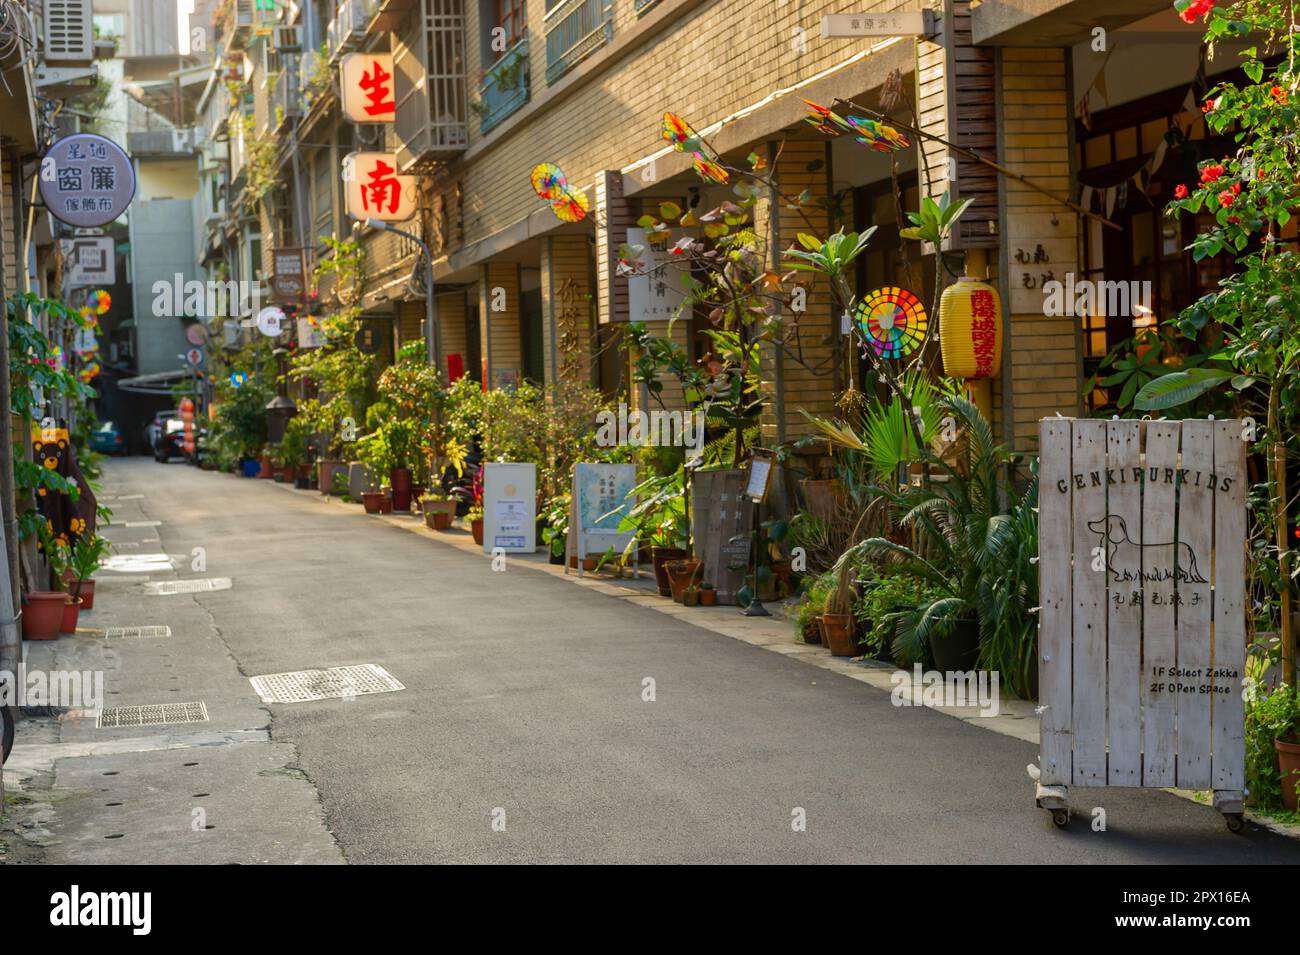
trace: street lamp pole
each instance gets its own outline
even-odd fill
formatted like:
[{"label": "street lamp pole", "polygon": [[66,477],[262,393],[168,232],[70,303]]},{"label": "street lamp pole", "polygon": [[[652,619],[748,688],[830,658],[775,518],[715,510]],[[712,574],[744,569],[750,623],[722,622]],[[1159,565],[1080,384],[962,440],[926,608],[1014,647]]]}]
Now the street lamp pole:
[{"label": "street lamp pole", "polygon": [[432,256],[429,247],[419,236],[395,227],[389,222],[372,218],[365,221],[367,226],[378,230],[391,232],[409,239],[419,246],[425,259],[427,269],[426,292],[425,338],[427,363],[436,369],[440,369],[442,360],[439,331],[436,319],[435,283]]}]

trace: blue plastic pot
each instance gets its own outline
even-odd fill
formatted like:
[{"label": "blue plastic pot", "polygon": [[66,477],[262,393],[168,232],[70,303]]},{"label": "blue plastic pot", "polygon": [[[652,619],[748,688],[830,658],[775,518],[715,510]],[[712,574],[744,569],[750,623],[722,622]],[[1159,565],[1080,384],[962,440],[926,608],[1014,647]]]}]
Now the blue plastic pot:
[{"label": "blue plastic pot", "polygon": [[245,459],[241,464],[241,471],[243,476],[247,478],[256,478],[260,471],[260,462],[255,459]]}]

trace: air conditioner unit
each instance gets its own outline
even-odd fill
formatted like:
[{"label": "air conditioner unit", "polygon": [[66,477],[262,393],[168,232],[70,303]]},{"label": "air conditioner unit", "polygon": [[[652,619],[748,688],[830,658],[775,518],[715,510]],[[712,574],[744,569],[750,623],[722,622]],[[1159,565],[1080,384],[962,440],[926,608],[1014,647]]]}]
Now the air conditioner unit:
[{"label": "air conditioner unit", "polygon": [[298,25],[275,27],[272,39],[274,49],[279,53],[301,52],[301,31]]},{"label": "air conditioner unit", "polygon": [[95,57],[95,45],[93,35],[92,0],[44,0],[44,48],[43,57],[46,62],[65,64],[91,64]]}]

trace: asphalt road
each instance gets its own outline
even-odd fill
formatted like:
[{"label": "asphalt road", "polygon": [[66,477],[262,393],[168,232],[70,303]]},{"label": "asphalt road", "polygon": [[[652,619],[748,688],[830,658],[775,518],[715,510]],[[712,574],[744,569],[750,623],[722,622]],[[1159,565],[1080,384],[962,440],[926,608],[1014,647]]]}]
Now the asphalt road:
[{"label": "asphalt road", "polygon": [[[197,601],[244,676],[362,663],[380,664],[405,685],[405,691],[340,700],[269,706],[272,740],[294,747],[297,766],[316,789],[328,827],[349,862],[640,862],[1137,863],[1300,862],[1300,842],[1254,828],[1233,836],[1210,808],[1157,791],[1078,791],[1080,816],[1063,832],[1035,805],[1025,766],[1036,759],[1036,747],[920,708],[893,708],[887,692],[519,566],[494,574],[488,562],[309,494],[250,480],[137,458],[109,463],[107,477],[116,494],[144,494],[138,503],[170,555],[205,548],[206,575],[231,577],[233,589],[172,599]],[[1106,809],[1106,832],[1093,831],[1088,820],[1095,806]],[[806,832],[791,830],[796,806],[806,812]],[[641,699],[646,677],[655,680],[655,702]]]}]

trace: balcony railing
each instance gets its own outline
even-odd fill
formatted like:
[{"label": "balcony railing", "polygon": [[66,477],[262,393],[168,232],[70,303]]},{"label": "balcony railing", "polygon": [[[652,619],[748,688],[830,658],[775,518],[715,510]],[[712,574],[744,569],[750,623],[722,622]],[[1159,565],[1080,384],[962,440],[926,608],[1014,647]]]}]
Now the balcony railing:
[{"label": "balcony railing", "polygon": [[613,17],[612,0],[565,0],[545,15],[546,53],[546,78],[548,83],[553,83],[584,59],[613,39]]},{"label": "balcony railing", "polygon": [[468,147],[463,0],[417,0],[415,5],[392,31],[394,76],[396,153],[400,170],[404,173],[434,161],[447,161]]},{"label": "balcony railing", "polygon": [[501,59],[486,71],[480,90],[478,110],[480,117],[480,132],[486,134],[529,101],[530,96],[529,41],[526,35],[502,55]]},{"label": "balcony railing", "polygon": [[273,120],[272,127],[277,129],[288,120],[302,114],[302,93],[298,78],[299,65],[296,57],[286,54],[281,72],[277,76],[271,97],[271,107]]},{"label": "balcony railing", "polygon": [[331,60],[336,60],[341,54],[355,49],[361,44],[370,22],[380,6],[380,0],[344,0],[338,7],[336,18],[329,23],[327,30],[327,41]]}]

